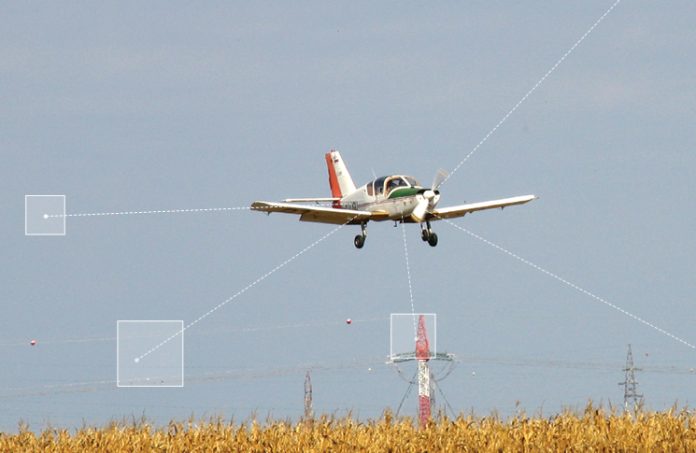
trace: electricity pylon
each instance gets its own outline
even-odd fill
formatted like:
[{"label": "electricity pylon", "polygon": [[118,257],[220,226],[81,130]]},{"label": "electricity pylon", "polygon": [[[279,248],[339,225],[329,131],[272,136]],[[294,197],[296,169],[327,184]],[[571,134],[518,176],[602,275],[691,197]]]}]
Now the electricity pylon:
[{"label": "electricity pylon", "polygon": [[631,346],[629,343],[625,367],[623,370],[625,373],[625,380],[618,385],[624,386],[624,406],[625,410],[634,409],[640,407],[643,401],[643,395],[638,393],[637,388],[638,382],[636,381],[635,372],[641,370],[634,366]]}]

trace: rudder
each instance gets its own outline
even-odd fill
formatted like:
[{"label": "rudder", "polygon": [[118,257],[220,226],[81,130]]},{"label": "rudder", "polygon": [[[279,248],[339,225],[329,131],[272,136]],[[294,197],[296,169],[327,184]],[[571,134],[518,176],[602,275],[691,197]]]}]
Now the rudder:
[{"label": "rudder", "polygon": [[[332,150],[325,155],[329,176],[329,181],[332,197],[337,198],[342,198],[356,190],[356,187],[339,152],[334,150]],[[334,203],[334,205],[340,206],[340,203]]]}]

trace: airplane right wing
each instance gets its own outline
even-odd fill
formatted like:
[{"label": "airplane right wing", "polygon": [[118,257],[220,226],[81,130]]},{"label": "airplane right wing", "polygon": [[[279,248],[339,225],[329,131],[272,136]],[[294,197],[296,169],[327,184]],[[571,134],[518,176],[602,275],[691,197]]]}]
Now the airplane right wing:
[{"label": "airplane right wing", "polygon": [[437,220],[461,217],[469,213],[487,209],[502,208],[509,206],[524,204],[537,198],[535,195],[526,195],[524,196],[520,196],[496,200],[473,203],[437,209],[432,210],[425,215],[428,220]]},{"label": "airplane right wing", "polygon": [[269,214],[275,212],[300,215],[300,221],[325,223],[334,224],[359,224],[364,223],[370,220],[382,220],[387,217],[386,213],[375,212],[337,208],[314,206],[310,206],[287,203],[257,201],[251,204],[251,209],[257,211],[265,212]]}]

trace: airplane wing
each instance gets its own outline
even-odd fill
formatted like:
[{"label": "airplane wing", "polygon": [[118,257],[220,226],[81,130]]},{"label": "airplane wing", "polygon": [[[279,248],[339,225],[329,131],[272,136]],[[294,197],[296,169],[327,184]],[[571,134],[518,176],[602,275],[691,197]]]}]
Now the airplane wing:
[{"label": "airplane wing", "polygon": [[338,197],[315,197],[311,198],[292,198],[284,199],[283,202],[288,203],[303,203],[309,202],[320,203],[324,203],[340,201],[342,199]]},{"label": "airplane wing", "polygon": [[429,220],[437,220],[461,217],[467,214],[482,210],[498,208],[503,208],[510,206],[523,204],[538,198],[533,195],[526,195],[524,196],[520,196],[496,200],[466,204],[443,208],[434,209],[426,214],[426,218]]},{"label": "airplane wing", "polygon": [[287,203],[256,201],[251,206],[252,210],[270,213],[277,212],[282,213],[295,214],[300,216],[300,221],[325,223],[334,224],[359,224],[364,223],[370,220],[382,220],[388,217],[386,213],[315,206],[310,206]]}]

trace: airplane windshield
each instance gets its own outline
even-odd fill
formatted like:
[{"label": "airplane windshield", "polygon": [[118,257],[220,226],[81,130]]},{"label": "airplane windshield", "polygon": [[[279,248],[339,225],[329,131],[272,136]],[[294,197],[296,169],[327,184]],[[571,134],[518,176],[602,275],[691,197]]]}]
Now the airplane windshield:
[{"label": "airplane windshield", "polygon": [[410,176],[404,176],[404,179],[413,187],[420,187],[420,185],[416,179]]},{"label": "airplane windshield", "polygon": [[398,187],[421,187],[415,178],[408,176],[393,175],[395,176],[384,176],[376,179],[368,185],[368,193],[373,194],[384,194],[386,189],[386,194]]},{"label": "airplane windshield", "polygon": [[408,187],[410,186],[408,182],[403,178],[399,176],[395,176],[390,178],[387,182],[387,192],[390,192],[394,189],[398,187]]}]

